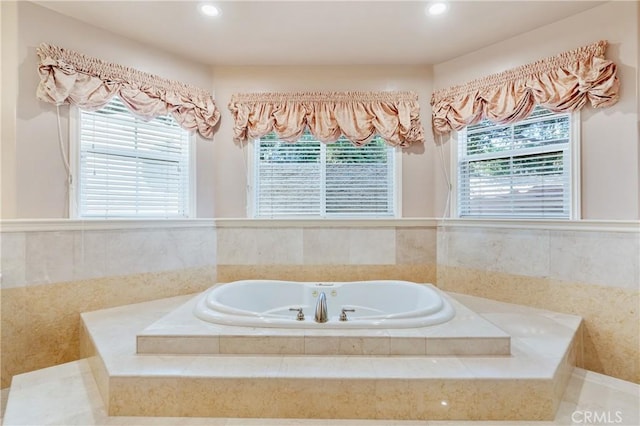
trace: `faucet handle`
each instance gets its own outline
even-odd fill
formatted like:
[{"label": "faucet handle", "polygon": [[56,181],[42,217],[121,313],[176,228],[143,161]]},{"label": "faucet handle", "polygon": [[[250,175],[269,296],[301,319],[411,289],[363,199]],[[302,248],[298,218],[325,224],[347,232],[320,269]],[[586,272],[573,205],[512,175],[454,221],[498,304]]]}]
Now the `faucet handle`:
[{"label": "faucet handle", "polygon": [[289,311],[297,311],[296,320],[299,321],[304,321],[305,319],[304,313],[303,312],[303,308],[289,308]]},{"label": "faucet handle", "polygon": [[346,321],[348,320],[346,312],[355,312],[355,309],[351,309],[343,308],[342,307],[341,312],[339,319],[341,321]]}]

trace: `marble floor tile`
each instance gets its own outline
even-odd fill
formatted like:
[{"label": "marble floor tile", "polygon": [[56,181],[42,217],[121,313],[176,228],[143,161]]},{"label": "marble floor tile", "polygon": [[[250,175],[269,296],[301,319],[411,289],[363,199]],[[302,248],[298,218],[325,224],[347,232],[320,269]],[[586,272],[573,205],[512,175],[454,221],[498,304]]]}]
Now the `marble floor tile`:
[{"label": "marble floor tile", "polygon": [[0,390],[0,424],[2,423],[2,419],[4,416],[10,388],[5,388]]},{"label": "marble floor tile", "polygon": [[576,407],[572,412],[560,413],[566,419],[576,424],[589,423],[588,418],[596,419],[601,421],[591,421],[591,423],[619,424],[633,426],[640,425],[640,386],[596,373],[579,369],[577,369],[569,383],[562,400],[570,407]]}]

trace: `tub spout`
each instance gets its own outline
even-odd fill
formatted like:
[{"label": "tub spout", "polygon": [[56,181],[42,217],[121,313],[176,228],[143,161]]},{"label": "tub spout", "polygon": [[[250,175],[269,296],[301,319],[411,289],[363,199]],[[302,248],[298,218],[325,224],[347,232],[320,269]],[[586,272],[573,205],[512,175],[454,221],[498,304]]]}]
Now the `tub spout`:
[{"label": "tub spout", "polygon": [[324,323],[328,321],[327,308],[326,296],[324,292],[321,292],[318,298],[315,311],[315,321],[319,323]]}]

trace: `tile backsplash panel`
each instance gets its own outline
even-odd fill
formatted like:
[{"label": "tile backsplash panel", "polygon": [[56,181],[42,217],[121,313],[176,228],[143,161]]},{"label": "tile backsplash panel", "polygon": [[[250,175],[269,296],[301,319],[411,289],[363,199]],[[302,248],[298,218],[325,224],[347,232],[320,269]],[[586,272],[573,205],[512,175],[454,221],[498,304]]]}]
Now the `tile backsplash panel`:
[{"label": "tile backsplash panel", "polygon": [[[435,249],[429,256],[424,248],[435,245],[435,229],[422,228],[384,227],[332,227],[322,228],[292,227],[263,228],[229,227],[217,229],[218,253],[218,264],[225,265],[391,265],[398,263],[413,263],[401,260],[404,256],[399,256],[399,251],[412,254],[408,258],[418,262],[435,264]],[[407,233],[416,233],[413,239],[407,237]]]},{"label": "tile backsplash panel", "polygon": [[436,226],[347,226],[323,227],[291,225],[267,228],[243,227],[223,227],[217,229],[217,257],[218,280],[222,282],[255,278],[303,281],[350,281],[384,279],[405,280],[435,284],[436,272]]},{"label": "tile backsplash panel", "polygon": [[640,232],[585,231],[573,231],[481,228],[448,226],[438,228],[438,265],[460,267],[534,277],[546,277],[559,280],[604,286],[638,289],[640,270]]},{"label": "tile backsplash panel", "polygon": [[2,275],[2,289],[23,286],[49,284],[140,273],[168,271],[214,265],[216,261],[216,246],[215,231],[210,228],[156,228],[154,229],[122,229],[81,231],[73,230],[38,232],[2,232],[0,240]]},{"label": "tile backsplash panel", "polygon": [[577,230],[537,229],[501,229],[493,227],[441,226],[438,230],[438,247],[437,284],[444,290],[468,294],[518,304],[527,305],[580,316],[584,318],[584,346],[583,361],[579,366],[636,383],[640,383],[640,277],[640,234],[636,228],[621,232],[597,228]]}]

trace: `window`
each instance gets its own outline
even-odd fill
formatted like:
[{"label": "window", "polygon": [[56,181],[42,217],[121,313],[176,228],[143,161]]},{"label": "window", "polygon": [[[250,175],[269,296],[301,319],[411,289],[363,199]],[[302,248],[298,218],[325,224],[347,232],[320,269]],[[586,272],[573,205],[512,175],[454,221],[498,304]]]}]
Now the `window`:
[{"label": "window", "polygon": [[278,140],[273,133],[254,143],[254,170],[253,217],[285,217],[290,216],[327,217],[393,217],[396,213],[396,180],[395,149],[386,145],[380,137],[376,137],[363,147],[357,147],[343,137],[334,143],[326,144],[319,142],[307,131],[298,142],[290,143]]},{"label": "window", "polygon": [[193,180],[190,156],[190,146],[192,137],[169,116],[158,117],[150,121],[144,121],[133,116],[120,100],[114,97],[106,106],[97,111],[79,111],[77,154],[75,167],[76,185],[76,216],[91,218],[127,217],[170,218],[188,217],[191,212],[190,184]]},{"label": "window", "polygon": [[459,133],[457,160],[457,212],[460,217],[556,218],[571,219],[577,214],[577,169],[576,163],[578,147],[576,131],[572,127],[572,117],[569,113],[556,114],[537,106],[532,114],[526,119],[510,125],[497,125],[487,120],[468,127]]}]

